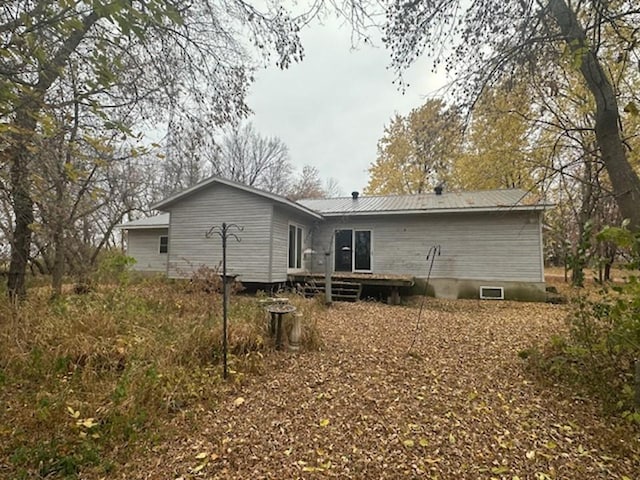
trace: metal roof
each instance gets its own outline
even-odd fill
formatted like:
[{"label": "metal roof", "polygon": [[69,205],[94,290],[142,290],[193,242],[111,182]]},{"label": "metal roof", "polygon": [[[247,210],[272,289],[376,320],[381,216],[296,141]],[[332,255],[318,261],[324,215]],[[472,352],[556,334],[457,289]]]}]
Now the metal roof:
[{"label": "metal roof", "polygon": [[116,226],[122,229],[141,229],[164,228],[168,228],[170,220],[170,213],[163,213],[161,214],[136,220],[118,225]]},{"label": "metal roof", "polygon": [[289,207],[318,219],[322,218],[320,214],[299,203],[290,200],[282,196],[268,192],[240,183],[216,176],[212,176],[191,187],[186,189],[158,202],[151,206],[152,209],[163,210],[175,202],[215,183],[222,184],[258,195]]},{"label": "metal roof", "polygon": [[[361,196],[354,200],[352,196],[322,199],[308,199],[293,202],[283,197],[217,177],[213,177],[156,204],[152,208],[162,208],[195,191],[215,182],[246,190],[276,201],[309,214],[317,218],[346,215],[383,215],[429,213],[439,213],[543,210],[552,206],[535,195],[520,189],[511,189],[459,192],[444,192],[440,195],[432,193],[409,195]],[[136,229],[169,228],[170,213],[164,213],[118,225],[121,229]]]},{"label": "metal roof", "polygon": [[468,192],[444,192],[439,195],[432,193],[408,195],[360,196],[356,199],[345,197],[322,199],[307,199],[299,201],[299,203],[326,216],[349,215],[370,215],[393,214],[462,212],[477,211],[542,210],[552,205],[542,202],[539,197],[520,189],[506,189],[502,190],[472,191]]}]

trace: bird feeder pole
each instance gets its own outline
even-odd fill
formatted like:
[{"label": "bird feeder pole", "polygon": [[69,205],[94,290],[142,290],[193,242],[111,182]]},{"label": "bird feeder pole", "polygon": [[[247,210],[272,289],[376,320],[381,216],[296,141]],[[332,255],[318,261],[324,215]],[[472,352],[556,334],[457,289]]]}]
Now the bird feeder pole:
[{"label": "bird feeder pole", "polygon": [[223,270],[222,274],[223,286],[223,377],[225,380],[228,376],[228,364],[227,360],[228,352],[228,342],[227,338],[228,324],[228,283],[226,261],[227,239],[231,237],[235,238],[237,242],[241,241],[240,237],[235,233],[230,233],[231,230],[243,231],[243,227],[233,224],[228,224],[223,222],[221,226],[214,226],[206,233],[205,238],[211,238],[215,233],[222,239],[222,256]]}]

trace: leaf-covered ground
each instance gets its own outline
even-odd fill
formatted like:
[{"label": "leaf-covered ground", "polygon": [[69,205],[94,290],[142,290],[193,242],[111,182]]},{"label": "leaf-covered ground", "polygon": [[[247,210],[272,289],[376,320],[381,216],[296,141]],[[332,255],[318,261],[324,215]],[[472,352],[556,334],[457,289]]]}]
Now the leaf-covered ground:
[{"label": "leaf-covered ground", "polygon": [[532,345],[545,343],[552,333],[563,328],[564,306],[504,302],[444,301],[429,299],[416,329],[417,307],[395,307],[372,303],[336,304],[319,320],[324,344],[319,352],[275,352],[266,357],[266,372],[230,388],[217,404],[186,412],[175,418],[174,438],[154,447],[145,458],[117,470],[125,478],[236,478],[240,479],[335,478],[542,479],[640,479],[640,447],[637,432],[602,414],[596,402],[572,395],[564,388],[533,380],[516,353]]}]

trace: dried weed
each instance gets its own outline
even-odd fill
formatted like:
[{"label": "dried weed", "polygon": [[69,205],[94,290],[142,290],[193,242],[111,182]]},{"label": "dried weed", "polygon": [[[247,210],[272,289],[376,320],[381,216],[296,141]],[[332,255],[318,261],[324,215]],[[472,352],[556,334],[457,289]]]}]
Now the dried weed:
[{"label": "dried weed", "polygon": [[[416,330],[416,308],[387,306],[373,303],[335,304],[317,319],[323,339],[322,350],[297,354],[273,353],[266,358],[264,375],[251,378],[228,393],[214,409],[197,411],[188,423],[176,418],[174,440],[160,445],[156,455],[160,464],[145,469],[142,461],[121,477],[147,478],[159,476],[222,478],[408,478],[467,479],[634,478],[640,469],[640,449],[636,432],[601,415],[598,405],[586,399],[573,397],[561,388],[534,382],[517,353],[565,329],[566,306],[499,302],[429,300],[422,321]],[[417,335],[414,350],[407,349]],[[198,460],[197,453],[206,452],[206,457]]]}]

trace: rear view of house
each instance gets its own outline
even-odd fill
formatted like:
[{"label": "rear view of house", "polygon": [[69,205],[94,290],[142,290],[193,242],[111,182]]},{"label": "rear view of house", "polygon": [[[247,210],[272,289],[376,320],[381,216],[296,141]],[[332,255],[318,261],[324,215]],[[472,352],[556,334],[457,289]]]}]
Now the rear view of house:
[{"label": "rear view of house", "polygon": [[137,260],[136,268],[143,271],[162,271],[172,278],[189,278],[201,265],[216,268],[222,259],[220,239],[204,237],[210,228],[223,222],[236,224],[243,229],[238,234],[240,241],[230,240],[227,259],[228,271],[244,283],[271,285],[322,277],[327,268],[337,277],[348,278],[363,284],[373,284],[385,278],[407,278],[420,284],[429,276],[430,292],[440,297],[467,298],[502,295],[506,298],[539,299],[544,298],[544,281],[542,239],[542,215],[548,205],[537,201],[521,190],[501,190],[474,192],[445,192],[400,196],[360,196],[355,192],[351,197],[296,201],[217,177],[212,177],[152,206],[164,214],[122,225],[128,233],[128,253]]},{"label": "rear view of house", "polygon": [[[416,195],[363,197],[355,194],[348,198],[307,200],[300,203],[323,214],[325,220],[313,239],[314,250],[332,251],[333,271],[370,274],[409,275],[422,280],[430,275],[430,285],[435,296],[453,298],[464,297],[479,298],[482,289],[488,295],[507,292],[507,297],[530,298],[544,298],[544,276],[542,234],[542,214],[546,205],[531,201],[526,192],[515,189],[493,191],[433,193]],[[317,256],[310,268],[318,273],[323,267],[317,264]]]}]

